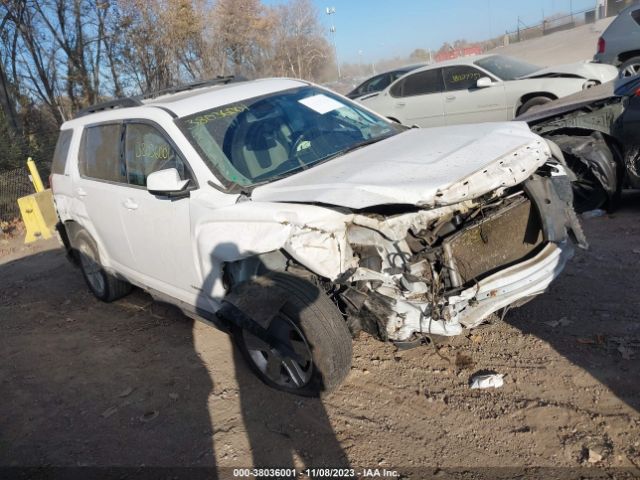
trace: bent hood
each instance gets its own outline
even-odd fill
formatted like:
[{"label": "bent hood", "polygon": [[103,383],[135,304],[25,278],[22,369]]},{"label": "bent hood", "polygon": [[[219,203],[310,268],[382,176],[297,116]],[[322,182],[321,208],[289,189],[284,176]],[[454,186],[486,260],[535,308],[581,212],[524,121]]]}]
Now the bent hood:
[{"label": "bent hood", "polygon": [[392,137],[354,151],[278,181],[255,188],[252,193],[252,200],[259,201],[318,203],[358,209],[387,204],[409,204],[419,206],[433,206],[449,205],[474,198],[495,190],[515,185],[523,181],[550,157],[549,148],[544,140],[531,132],[526,124],[521,122],[508,122],[408,130]]},{"label": "bent hood", "polygon": [[583,78],[587,80],[597,80],[602,83],[610,81],[618,77],[618,69],[611,65],[599,64],[586,61],[543,68],[520,78],[531,78],[567,76]]}]

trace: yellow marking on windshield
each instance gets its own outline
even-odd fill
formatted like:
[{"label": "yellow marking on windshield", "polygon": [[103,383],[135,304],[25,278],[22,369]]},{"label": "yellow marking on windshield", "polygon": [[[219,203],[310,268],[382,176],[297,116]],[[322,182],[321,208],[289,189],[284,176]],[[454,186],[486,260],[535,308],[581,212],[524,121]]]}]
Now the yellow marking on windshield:
[{"label": "yellow marking on windshield", "polygon": [[238,104],[236,105],[227,107],[217,110],[211,111],[188,120],[188,122],[192,127],[198,126],[205,125],[214,120],[220,119],[238,114],[248,110],[247,106],[243,104]]}]

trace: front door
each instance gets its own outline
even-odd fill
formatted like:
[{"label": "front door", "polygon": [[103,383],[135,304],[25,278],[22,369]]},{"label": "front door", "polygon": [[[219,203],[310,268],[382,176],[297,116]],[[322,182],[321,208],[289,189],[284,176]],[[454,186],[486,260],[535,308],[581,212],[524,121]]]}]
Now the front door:
[{"label": "front door", "polygon": [[149,173],[170,168],[176,168],[183,179],[189,179],[193,188],[194,180],[188,166],[166,135],[157,125],[142,121],[125,123],[124,156],[129,187],[120,194],[120,213],[136,272],[146,285],[189,303],[194,303],[197,292],[191,285],[197,285],[194,252],[192,241],[190,218],[190,197],[174,198],[153,195],[146,190],[146,181]]},{"label": "front door", "polygon": [[479,78],[489,76],[475,67],[467,65],[444,67],[444,105],[446,124],[453,125],[467,123],[476,123],[508,120],[507,113],[504,83],[494,79],[492,86],[480,88],[476,85]]}]

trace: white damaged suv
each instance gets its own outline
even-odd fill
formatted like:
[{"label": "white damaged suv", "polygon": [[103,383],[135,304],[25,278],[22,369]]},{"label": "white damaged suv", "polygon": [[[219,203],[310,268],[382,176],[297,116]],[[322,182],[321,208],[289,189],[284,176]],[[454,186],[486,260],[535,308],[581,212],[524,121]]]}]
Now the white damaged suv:
[{"label": "white damaged suv", "polygon": [[351,368],[351,338],[363,330],[385,341],[412,344],[438,336],[456,335],[483,322],[492,313],[521,304],[546,290],[573,253],[572,243],[587,246],[572,207],[571,186],[560,150],[517,122],[422,129],[404,128],[335,93],[300,80],[274,79],[240,82],[226,78],[139,98],[119,100],[95,106],[62,125],[50,178],[60,222],[57,228],[72,258],[79,264],[91,291],[101,300],[112,301],[128,293],[133,284],[179,307],[188,315],[228,330],[257,375],[270,386],[303,395],[316,395],[339,385]]}]

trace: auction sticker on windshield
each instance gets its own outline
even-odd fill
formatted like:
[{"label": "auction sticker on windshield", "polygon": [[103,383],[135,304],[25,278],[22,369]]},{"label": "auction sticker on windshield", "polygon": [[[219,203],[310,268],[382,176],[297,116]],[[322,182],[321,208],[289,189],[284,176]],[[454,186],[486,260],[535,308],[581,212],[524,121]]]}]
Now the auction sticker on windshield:
[{"label": "auction sticker on windshield", "polygon": [[321,114],[344,107],[345,105],[323,94],[317,94],[300,100],[298,102],[313,110]]}]

